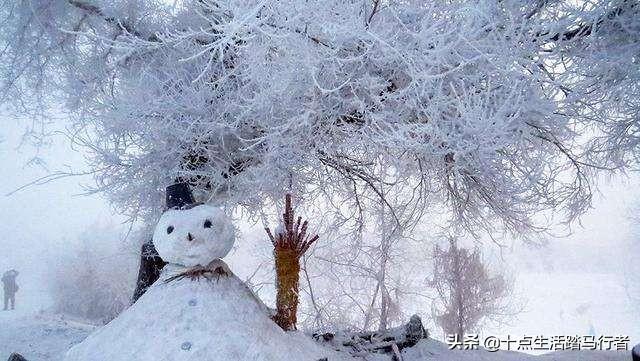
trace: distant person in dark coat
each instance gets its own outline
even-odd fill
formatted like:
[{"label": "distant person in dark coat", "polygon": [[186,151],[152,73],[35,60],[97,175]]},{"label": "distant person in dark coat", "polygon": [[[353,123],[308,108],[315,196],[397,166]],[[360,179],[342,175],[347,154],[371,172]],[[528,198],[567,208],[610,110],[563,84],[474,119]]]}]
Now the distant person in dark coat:
[{"label": "distant person in dark coat", "polygon": [[8,310],[9,302],[11,303],[11,310],[15,309],[15,294],[18,290],[18,286],[16,282],[16,277],[18,276],[18,272],[12,269],[4,273],[1,280],[3,284],[4,298],[4,310]]}]

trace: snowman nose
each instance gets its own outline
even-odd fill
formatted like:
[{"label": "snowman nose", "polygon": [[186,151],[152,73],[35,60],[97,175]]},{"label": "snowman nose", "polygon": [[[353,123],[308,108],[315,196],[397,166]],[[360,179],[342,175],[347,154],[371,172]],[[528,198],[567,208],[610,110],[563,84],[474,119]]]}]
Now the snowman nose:
[{"label": "snowman nose", "polygon": [[188,241],[193,241],[194,237],[190,234],[192,233],[188,233],[187,237]]}]

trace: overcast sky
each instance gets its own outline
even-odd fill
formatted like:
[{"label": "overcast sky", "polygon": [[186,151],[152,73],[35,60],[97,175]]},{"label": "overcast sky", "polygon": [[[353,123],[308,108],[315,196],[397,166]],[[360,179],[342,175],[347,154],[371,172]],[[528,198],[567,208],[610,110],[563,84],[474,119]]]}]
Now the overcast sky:
[{"label": "overcast sky", "polygon": [[[523,298],[528,300],[525,311],[512,326],[493,329],[488,332],[506,332],[517,335],[530,334],[584,334],[592,327],[600,334],[610,333],[631,335],[635,342],[640,342],[640,309],[632,304],[627,294],[638,297],[638,289],[625,288],[630,275],[640,278],[640,271],[632,260],[640,260],[640,253],[631,215],[639,199],[637,179],[617,177],[601,188],[602,194],[597,196],[593,210],[586,215],[571,237],[552,239],[548,247],[533,249],[515,244],[513,251],[505,259],[515,271],[516,287]],[[41,151],[47,170],[41,166],[27,166],[28,161],[37,153],[31,146],[19,146],[25,125],[7,119],[0,134],[0,171],[0,269],[15,268],[23,271],[22,281],[27,290],[40,290],[40,299],[31,299],[34,308],[45,304],[46,275],[56,254],[77,251],[79,234],[93,224],[119,224],[123,220],[98,196],[79,196],[84,191],[80,184],[91,184],[91,177],[72,177],[33,187],[7,195],[19,187],[52,171],[70,168],[77,170],[83,170],[83,156],[71,149],[62,137],[54,137],[52,145]]]}]

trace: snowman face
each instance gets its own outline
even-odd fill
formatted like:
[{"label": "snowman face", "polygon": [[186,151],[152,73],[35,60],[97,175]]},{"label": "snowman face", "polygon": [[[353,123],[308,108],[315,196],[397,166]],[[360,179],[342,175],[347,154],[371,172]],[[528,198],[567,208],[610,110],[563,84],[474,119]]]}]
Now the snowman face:
[{"label": "snowman face", "polygon": [[160,256],[164,261],[185,266],[206,265],[213,260],[227,255],[233,246],[235,238],[233,226],[231,220],[220,208],[207,205],[199,205],[190,209],[180,210],[168,210],[161,217],[154,232],[153,239],[154,244]]}]

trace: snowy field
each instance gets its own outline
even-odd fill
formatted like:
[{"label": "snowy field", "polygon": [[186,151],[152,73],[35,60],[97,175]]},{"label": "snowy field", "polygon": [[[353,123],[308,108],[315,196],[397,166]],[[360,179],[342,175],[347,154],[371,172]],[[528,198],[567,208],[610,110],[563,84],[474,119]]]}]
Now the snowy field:
[{"label": "snowy field", "polygon": [[519,293],[525,295],[527,301],[523,312],[517,316],[516,320],[508,325],[487,329],[486,335],[504,335],[509,334],[515,337],[522,337],[524,331],[528,335],[543,335],[547,336],[566,335],[598,335],[615,336],[622,335],[630,337],[630,347],[640,342],[640,316],[636,305],[632,304],[616,274],[563,273],[559,272],[555,274],[547,273],[530,273],[518,275],[517,284]]},{"label": "snowy field", "polygon": [[31,361],[61,361],[67,350],[73,345],[82,341],[95,327],[86,324],[48,315],[27,316],[20,313],[0,312],[0,360],[5,361],[12,352],[18,352]]},{"label": "snowy field", "polygon": [[[18,351],[24,355],[30,361],[62,361],[66,350],[75,344],[82,341],[95,327],[78,322],[66,320],[60,317],[41,315],[31,316],[20,313],[4,312],[0,314],[0,361],[6,360],[11,352]],[[402,355],[404,361],[432,360],[437,361],[584,361],[630,361],[630,352],[601,352],[593,351],[571,352],[558,352],[537,356],[505,351],[492,352],[480,351],[452,351],[443,343],[433,340],[424,340],[414,347],[403,351]],[[379,361],[391,360],[389,356],[373,355],[362,360]]]},{"label": "snowy field", "polygon": [[6,361],[12,352],[18,352],[31,361],[60,361],[69,347],[83,340],[95,327],[86,323],[74,321],[62,316],[53,315],[40,311],[51,307],[51,298],[45,285],[46,276],[35,272],[25,273],[21,276],[21,287],[16,297],[16,311],[0,311],[0,361]]},{"label": "snowy field", "polygon": [[[591,275],[567,274],[561,276],[544,273],[530,273],[517,276],[522,288],[528,290],[527,295],[530,301],[517,323],[502,329],[502,333],[522,337],[522,330],[549,336],[557,335],[588,334],[591,328],[597,334],[619,334],[621,330],[632,330],[630,346],[637,342],[637,316],[614,275]],[[12,352],[19,352],[32,361],[62,361],[67,350],[73,345],[81,341],[92,332],[95,326],[38,311],[48,305],[46,291],[30,286],[38,280],[26,280],[16,311],[0,312],[0,361],[5,361]],[[434,340],[424,340],[414,347],[403,352],[404,361],[430,360],[437,361],[532,361],[630,361],[629,352],[596,352],[592,351],[574,352],[558,352],[537,356],[505,351],[492,352],[480,351],[450,351],[445,344]],[[389,361],[389,356],[373,355],[366,360],[375,361]],[[556,294],[561,294],[563,302],[555,302],[558,298]],[[499,330],[491,330],[490,334],[500,334]],[[561,285],[577,285],[570,288]]]}]

